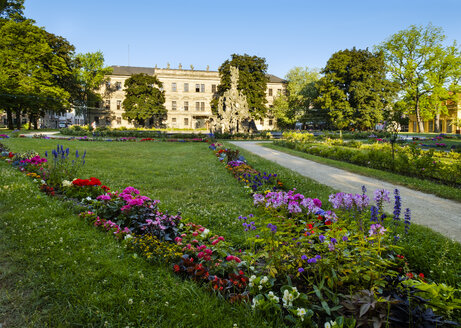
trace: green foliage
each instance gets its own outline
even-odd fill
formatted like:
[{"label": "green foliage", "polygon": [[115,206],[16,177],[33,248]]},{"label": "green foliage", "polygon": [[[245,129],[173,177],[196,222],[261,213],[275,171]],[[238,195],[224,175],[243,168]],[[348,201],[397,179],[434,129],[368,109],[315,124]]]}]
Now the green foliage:
[{"label": "green foliage", "polygon": [[101,50],[93,53],[77,54],[74,58],[76,65],[75,69],[73,71],[73,78],[77,81],[78,87],[77,95],[75,99],[75,104],[78,105],[77,109],[77,113],[83,114],[87,123],[89,124],[89,114],[90,110],[97,110],[96,103],[101,100],[101,96],[98,91],[103,82],[107,80],[107,75],[113,72],[111,67],[104,67],[104,56]]},{"label": "green foliage", "polygon": [[459,77],[461,68],[459,51],[455,42],[452,46],[444,47],[442,43],[446,37],[441,28],[430,24],[425,27],[421,26],[411,25],[408,29],[400,31],[394,34],[376,48],[383,52],[386,60],[387,69],[392,76],[393,80],[399,84],[406,106],[407,113],[416,115],[420,132],[424,132],[424,127],[422,123],[424,117],[432,117],[441,112],[440,103],[447,96],[443,89]]},{"label": "green foliage", "polygon": [[250,114],[256,119],[264,116],[267,110],[266,106],[266,92],[268,79],[266,75],[267,71],[267,66],[265,58],[243,54],[245,55],[231,54],[232,60],[227,60],[219,67],[220,81],[216,96],[211,103],[213,110],[217,110],[218,98],[224,94],[224,92],[230,89],[231,82],[230,77],[230,66],[238,67],[239,73],[238,90],[242,90],[247,98]]},{"label": "green foliage", "polygon": [[316,82],[319,80],[320,76],[318,70],[310,70],[306,67],[294,67],[286,74],[285,78],[287,82],[287,90],[286,94],[278,95],[274,100],[274,106],[271,111],[277,119],[277,125],[283,127],[292,126],[299,121],[303,121],[312,120],[311,114],[309,110],[312,106],[314,100],[317,96]]},{"label": "green foliage", "polygon": [[7,20],[11,20],[20,21],[25,19],[23,14],[24,6],[24,0],[1,0],[0,3],[0,25],[6,21]]},{"label": "green foliage", "polygon": [[69,105],[70,95],[65,81],[71,77],[71,69],[70,56],[73,52],[73,47],[64,39],[47,32],[43,29],[36,26],[29,20],[18,22],[11,20],[0,26],[0,106],[6,110],[9,118],[9,127],[12,128],[11,113],[21,114],[28,114],[32,121],[35,121],[44,114],[44,108],[58,112],[64,111]]},{"label": "green foliage", "polygon": [[43,171],[43,176],[48,185],[56,189],[62,187],[64,181],[70,182],[78,177],[85,163],[85,159],[86,151],[81,157],[77,150],[74,156],[69,157],[70,153],[70,149],[68,148],[64,149],[62,145],[58,145],[57,149],[52,149],[51,154],[45,153],[48,160],[47,170]]},{"label": "green foliage", "polygon": [[156,76],[152,76],[142,73],[133,75],[125,81],[125,90],[126,96],[123,105],[125,111],[122,116],[130,121],[134,121],[141,125],[145,125],[146,121],[150,119],[154,120],[154,126],[162,126],[162,122],[166,117],[167,111],[164,106],[165,98],[164,92],[162,89],[163,85]]},{"label": "green foliage", "polygon": [[326,66],[321,72],[325,75],[319,80],[318,89],[319,95],[316,102],[319,107],[331,110],[329,114],[332,122],[338,129],[349,129],[368,130],[373,128],[377,123],[383,119],[382,110],[387,107],[394,96],[396,90],[394,84],[386,79],[386,71],[383,53],[373,53],[367,50],[358,50],[354,48],[350,50],[336,52],[328,61]]}]

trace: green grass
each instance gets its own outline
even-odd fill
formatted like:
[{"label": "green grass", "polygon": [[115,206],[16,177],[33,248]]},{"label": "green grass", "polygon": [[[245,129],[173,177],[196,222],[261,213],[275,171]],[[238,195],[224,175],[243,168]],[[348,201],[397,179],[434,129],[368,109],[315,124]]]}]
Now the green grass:
[{"label": "green grass", "polygon": [[37,186],[20,172],[12,170],[6,163],[0,163],[0,251],[2,255],[0,262],[0,324],[8,327],[232,327],[235,322],[240,327],[279,326],[277,322],[264,323],[264,319],[254,314],[247,305],[230,305],[193,282],[176,277],[169,266],[161,264],[151,265],[127,251],[111,237],[83,223],[66,205],[55,198],[50,198],[39,192]]},{"label": "green grass", "polygon": [[[97,231],[79,220],[66,203],[44,196],[29,178],[1,163],[0,172],[0,251],[3,256],[0,262],[0,323],[6,323],[6,327],[30,327],[34,326],[65,327],[71,326],[102,327],[107,320],[109,327],[141,326],[164,327],[232,327],[234,322],[240,327],[283,326],[278,322],[267,322],[245,306],[232,306],[188,280],[184,281],[173,274],[171,268],[162,264],[151,265],[123,249],[113,238]],[[121,189],[130,185],[140,189],[143,194],[161,200],[162,208],[172,211],[181,210],[184,218],[203,224],[238,245],[245,242],[240,225],[235,224],[235,217],[256,212],[251,199],[238,182],[231,176],[204,143],[122,143],[63,141],[63,146],[87,151],[84,179],[94,175],[113,189]],[[461,246],[424,227],[413,225],[409,237],[402,245],[402,253],[406,255],[414,270],[422,272],[427,276],[456,286],[461,280]],[[240,149],[251,165],[263,172],[276,173],[288,188],[295,188],[306,196],[320,198],[327,208],[328,195],[336,191],[271,162]],[[42,154],[56,146],[56,140],[14,138],[2,141],[15,151],[34,150]]]},{"label": "green grass", "polygon": [[289,154],[341,169],[351,172],[378,179],[389,182],[416,190],[436,195],[440,197],[461,202],[461,193],[459,188],[452,187],[430,181],[379,170],[331,159],[313,155],[281,146],[272,144],[262,144],[263,146]]}]

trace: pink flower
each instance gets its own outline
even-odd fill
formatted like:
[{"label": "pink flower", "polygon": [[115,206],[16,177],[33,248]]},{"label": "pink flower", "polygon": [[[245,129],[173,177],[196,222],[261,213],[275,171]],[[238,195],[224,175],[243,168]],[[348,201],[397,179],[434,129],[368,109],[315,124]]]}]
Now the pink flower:
[{"label": "pink flower", "polygon": [[213,245],[215,245],[221,240],[217,239],[213,241],[212,244]]},{"label": "pink flower", "polygon": [[194,236],[197,236],[199,233],[195,231],[191,234]]}]

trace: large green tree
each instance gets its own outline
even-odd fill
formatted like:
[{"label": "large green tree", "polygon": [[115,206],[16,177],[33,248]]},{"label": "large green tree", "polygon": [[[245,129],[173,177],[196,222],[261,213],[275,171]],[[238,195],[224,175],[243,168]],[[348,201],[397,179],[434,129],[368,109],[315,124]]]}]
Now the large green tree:
[{"label": "large green tree", "polygon": [[77,54],[74,58],[75,64],[74,75],[74,79],[78,86],[77,94],[74,100],[74,104],[76,105],[79,114],[83,114],[86,123],[90,125],[89,118],[89,114],[91,110],[97,111],[99,108],[98,104],[101,99],[101,96],[99,90],[102,84],[108,79],[108,75],[112,73],[112,67],[104,67],[104,56],[101,50],[93,53]]},{"label": "large green tree", "polygon": [[16,113],[18,128],[20,128],[20,116],[25,113],[35,120],[42,114],[44,109],[61,111],[69,107],[70,94],[63,86],[59,84],[59,80],[70,76],[71,72],[63,56],[58,54],[50,42],[51,35],[42,28],[35,26],[31,20],[19,21],[9,20],[0,27],[0,106],[7,112],[8,126],[12,129],[12,113]]},{"label": "large green tree", "polygon": [[255,118],[260,118],[265,116],[267,110],[266,103],[266,92],[268,79],[266,75],[268,67],[264,58],[243,54],[245,55],[231,54],[232,60],[227,60],[219,67],[220,80],[220,84],[218,85],[216,98],[212,100],[211,105],[214,111],[217,111],[218,98],[224,94],[231,86],[230,71],[231,66],[238,68],[239,72],[238,90],[242,90],[247,98],[250,114]]},{"label": "large green tree", "polygon": [[[379,45],[377,49],[382,50],[385,56],[388,70],[394,80],[400,84],[401,98],[405,100],[408,114],[415,114],[420,132],[424,132],[423,120],[429,116],[433,117],[439,113],[441,108],[430,104],[438,103],[444,96],[442,88],[446,87],[450,80],[455,74],[451,66],[459,61],[459,52],[456,56],[456,44],[446,48],[442,43],[446,37],[441,28],[430,24],[425,27],[413,25],[407,29],[398,32]],[[433,97],[430,101],[428,97],[433,93]]]},{"label": "large green tree", "polygon": [[150,119],[154,126],[161,126],[163,121],[166,117],[167,111],[164,105],[165,99],[164,91],[162,90],[163,84],[156,76],[154,76],[142,73],[133,75],[125,81],[125,92],[126,96],[123,105],[124,110],[123,117],[140,125],[146,125]]},{"label": "large green tree", "polygon": [[286,93],[277,96],[274,100],[274,104],[271,110],[273,114],[277,119],[277,124],[282,127],[288,127],[292,126],[299,121],[308,121],[310,116],[310,109],[313,105],[313,101],[317,98],[317,92],[316,83],[319,79],[320,75],[318,70],[312,70],[307,67],[294,67],[286,74],[285,79],[287,83]]},{"label": "large green tree", "polygon": [[10,20],[20,21],[25,20],[23,13],[24,7],[24,0],[0,0],[0,24],[4,23],[5,21]]},{"label": "large green tree", "polygon": [[318,97],[316,101],[317,106],[323,109],[328,109],[331,121],[340,130],[348,128],[353,129],[365,130],[373,128],[375,124],[383,119],[383,109],[389,105],[395,95],[396,90],[395,85],[386,78],[386,69],[383,53],[379,52],[374,53],[367,50],[354,49],[340,51],[332,55],[322,72],[324,76],[318,82]]}]

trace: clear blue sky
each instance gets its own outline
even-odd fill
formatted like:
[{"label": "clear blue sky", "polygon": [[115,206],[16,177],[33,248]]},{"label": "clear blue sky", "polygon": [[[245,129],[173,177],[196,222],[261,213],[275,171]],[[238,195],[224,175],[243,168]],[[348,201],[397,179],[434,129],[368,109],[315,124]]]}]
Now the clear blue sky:
[{"label": "clear blue sky", "polygon": [[130,1],[108,0],[25,0],[26,16],[33,19],[48,31],[64,37],[76,46],[76,52],[92,52],[101,50],[104,54],[107,65],[156,66],[165,68],[168,62],[175,68],[180,62],[185,69],[194,64],[195,69],[205,69],[208,64],[211,70],[216,70],[232,53],[256,55],[267,59],[269,73],[282,77],[294,66],[307,66],[311,68],[322,68],[334,52],[354,47],[370,49],[395,33],[412,25],[427,25],[430,21],[433,25],[442,27],[447,37],[447,42],[461,41],[461,0],[348,0],[320,1],[304,0],[245,0],[215,1],[201,0],[134,0]]}]

